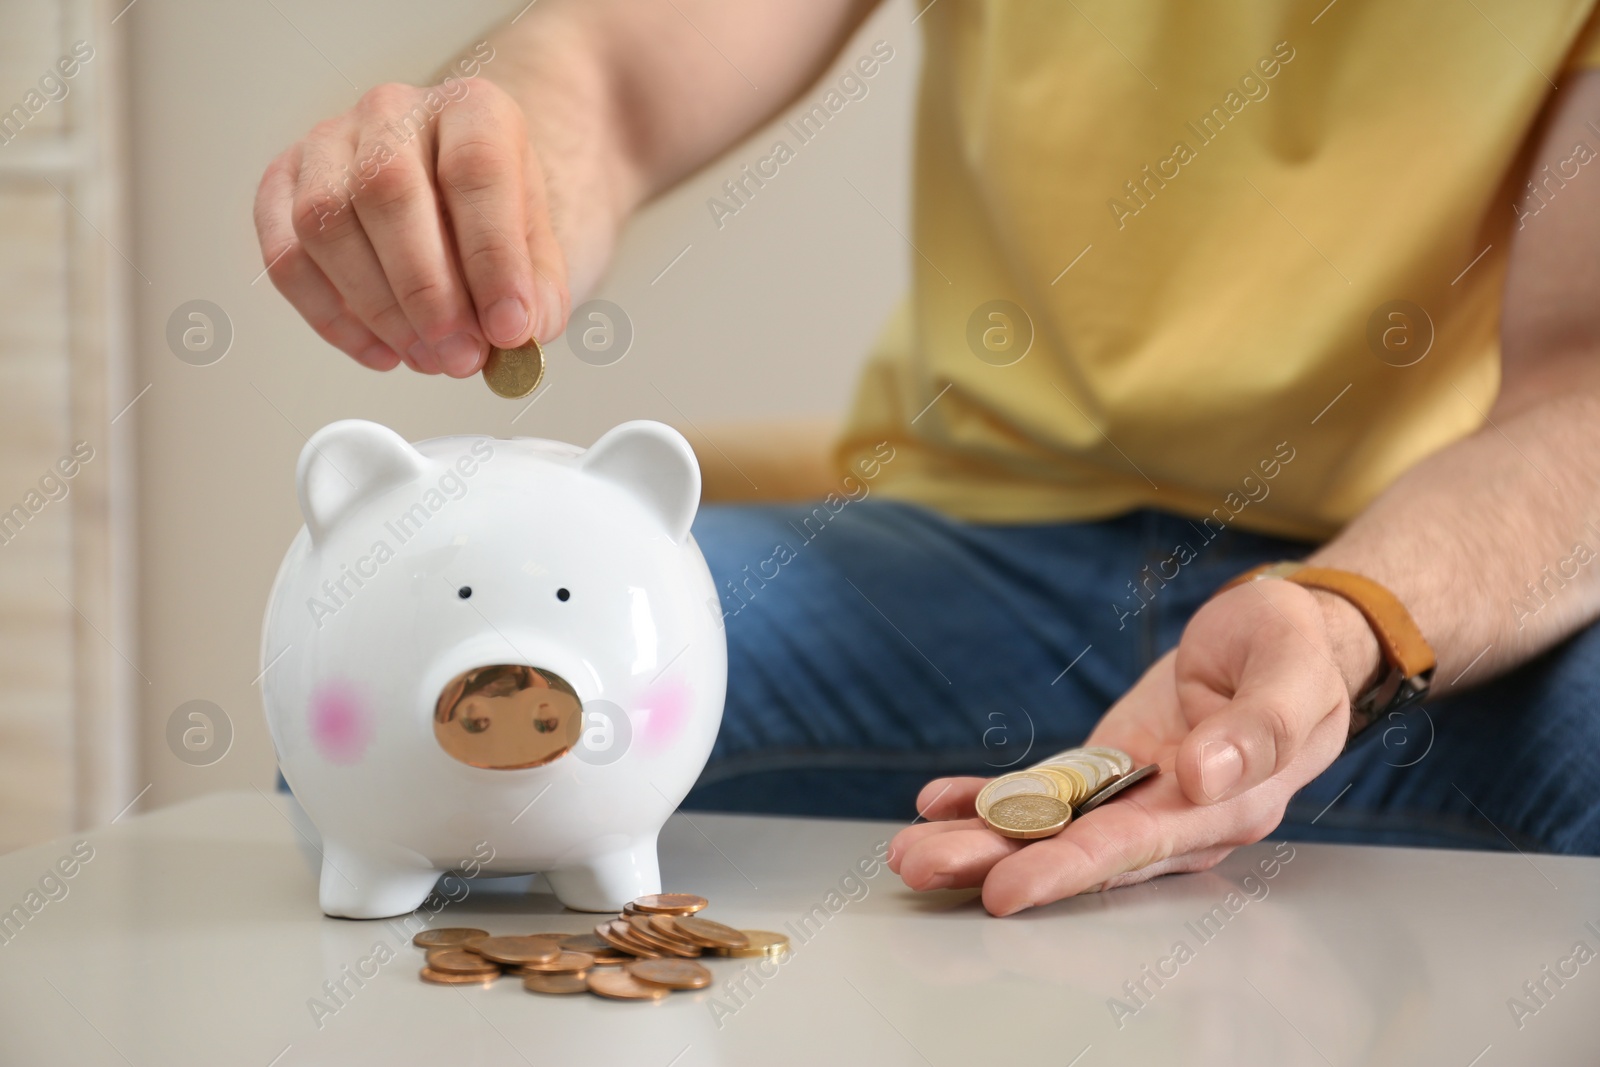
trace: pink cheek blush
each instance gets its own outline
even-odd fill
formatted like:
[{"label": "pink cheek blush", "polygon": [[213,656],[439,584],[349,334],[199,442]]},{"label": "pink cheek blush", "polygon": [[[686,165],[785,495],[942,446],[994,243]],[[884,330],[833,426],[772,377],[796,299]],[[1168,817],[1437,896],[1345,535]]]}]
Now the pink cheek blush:
[{"label": "pink cheek blush", "polygon": [[336,682],[320,687],[312,696],[309,715],[309,732],[314,745],[324,758],[335,764],[348,765],[360,762],[372,738],[372,721],[365,705],[350,687]]},{"label": "pink cheek blush", "polygon": [[692,691],[687,683],[679,679],[663,679],[648,689],[638,703],[643,721],[639,734],[650,752],[660,752],[671,745],[687,723],[693,706]]}]

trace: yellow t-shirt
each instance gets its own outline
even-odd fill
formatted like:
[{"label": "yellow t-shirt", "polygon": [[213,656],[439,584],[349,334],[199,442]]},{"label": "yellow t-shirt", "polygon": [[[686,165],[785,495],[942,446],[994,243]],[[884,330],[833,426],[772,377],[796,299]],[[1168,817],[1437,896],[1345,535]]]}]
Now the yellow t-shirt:
[{"label": "yellow t-shirt", "polygon": [[1600,58],[1584,29],[1596,0],[1477,0],[1473,3],[1245,0],[1211,4],[1182,0],[939,0],[921,16],[926,45],[916,134],[912,293],[865,371],[838,457],[851,464],[886,439],[896,447],[873,489],[979,522],[1094,520],[1148,505],[1288,537],[1326,538],[1412,464],[1479,427],[1499,388],[1498,314],[1511,230],[1555,221],[1532,213],[1559,200],[1564,181],[1600,181],[1600,127],[1537,195],[1525,189],[1517,158],[1561,71]]}]

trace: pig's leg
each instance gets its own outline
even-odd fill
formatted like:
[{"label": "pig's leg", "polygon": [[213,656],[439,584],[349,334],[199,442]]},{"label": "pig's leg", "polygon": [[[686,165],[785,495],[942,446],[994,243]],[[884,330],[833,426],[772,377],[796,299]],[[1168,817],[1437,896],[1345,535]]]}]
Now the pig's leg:
[{"label": "pig's leg", "polygon": [[320,882],[320,905],[326,915],[356,919],[382,918],[408,913],[420,906],[432,890],[442,872],[420,865],[414,855],[408,864],[404,858],[353,849],[332,841],[325,841]]},{"label": "pig's leg", "polygon": [[623,905],[643,895],[661,892],[655,832],[634,841],[630,846],[592,858],[580,864],[544,873],[559,902],[574,910],[596,912],[619,912]]}]

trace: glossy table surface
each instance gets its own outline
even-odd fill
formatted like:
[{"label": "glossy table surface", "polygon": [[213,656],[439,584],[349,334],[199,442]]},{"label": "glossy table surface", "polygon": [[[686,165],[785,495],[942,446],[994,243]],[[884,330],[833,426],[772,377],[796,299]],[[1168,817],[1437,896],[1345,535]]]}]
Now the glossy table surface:
[{"label": "glossy table surface", "polygon": [[[1109,1064],[1447,1064],[1597,1064],[1600,1053],[1600,859],[1264,843],[1238,852],[1216,870],[1080,898],[999,921],[987,916],[969,891],[915,895],[871,861],[893,824],[679,814],[661,835],[665,887],[711,897],[707,915],[740,927],[787,931],[796,948],[764,977],[744,960],[715,959],[715,986],[650,1004],[531,995],[509,977],[488,988],[432,986],[417,980],[420,955],[400,921],[334,921],[319,914],[311,830],[291,800],[254,793],[216,795],[0,858],[0,1064],[100,1065],[517,1064],[683,1067],[712,1064],[1104,1065]],[[561,910],[533,878],[463,881],[432,925],[474,925],[505,933],[590,928],[594,919]]]}]

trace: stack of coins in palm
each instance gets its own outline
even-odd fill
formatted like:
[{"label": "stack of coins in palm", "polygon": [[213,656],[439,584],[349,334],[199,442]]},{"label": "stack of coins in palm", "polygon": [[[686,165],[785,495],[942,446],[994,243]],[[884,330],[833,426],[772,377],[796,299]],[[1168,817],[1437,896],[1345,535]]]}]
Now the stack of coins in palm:
[{"label": "stack of coins in palm", "polygon": [[628,903],[621,915],[598,924],[591,933],[544,933],[498,937],[478,928],[443,928],[419,932],[412,941],[428,953],[419,977],[437,984],[490,984],[506,972],[521,977],[527,991],[546,994],[590,993],[628,1001],[660,1000],[675,990],[701,989],[712,983],[712,971],[695,959],[704,956],[745,958],[780,955],[790,947],[787,936],[766,931],[739,930],[697,915],[708,905],[705,898],[689,894],[653,894]]},{"label": "stack of coins in palm", "polygon": [[1083,814],[1111,793],[1155,773],[1154,764],[1134,771],[1131,757],[1121,750],[1102,746],[1068,749],[1030,767],[994,778],[982,789],[975,802],[977,813],[991,829],[1005,836],[1026,841],[1059,834],[1076,814]]}]

